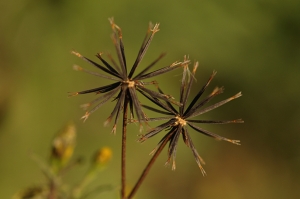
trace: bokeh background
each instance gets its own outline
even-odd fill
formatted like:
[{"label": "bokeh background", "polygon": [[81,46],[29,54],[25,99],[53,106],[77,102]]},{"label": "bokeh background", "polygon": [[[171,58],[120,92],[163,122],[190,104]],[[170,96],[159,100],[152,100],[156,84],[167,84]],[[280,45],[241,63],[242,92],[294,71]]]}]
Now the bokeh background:
[{"label": "bokeh background", "polygon": [[[67,91],[77,91],[102,85],[107,81],[72,70],[73,63],[89,69],[95,69],[69,52],[75,50],[91,58],[98,52],[110,52],[114,55],[114,47],[110,39],[111,29],[107,18],[114,16],[116,22],[122,29],[128,64],[133,63],[145,34],[149,21],[160,22],[160,30],[156,35],[141,65],[145,66],[153,60],[162,52],[167,52],[167,56],[157,64],[156,68],[165,66],[177,60],[182,60],[184,55],[200,62],[193,92],[194,95],[213,71],[217,69],[218,73],[208,90],[207,94],[216,86],[225,86],[225,93],[217,97],[216,101],[224,99],[242,90],[243,97],[202,116],[207,119],[231,119],[244,118],[245,124],[204,126],[206,129],[229,138],[241,140],[242,145],[238,146],[214,140],[192,131],[192,136],[199,153],[207,163],[204,167],[208,175],[203,177],[195,162],[191,151],[180,141],[178,149],[176,172],[165,166],[166,150],[162,153],[136,196],[143,199],[162,198],[205,198],[209,199],[224,198],[236,199],[243,198],[299,198],[300,176],[300,127],[299,94],[300,72],[300,1],[292,0],[246,0],[210,1],[206,0],[168,1],[155,0],[149,1],[105,1],[21,0],[17,1],[1,1],[0,6],[0,166],[0,198],[10,198],[15,192],[29,186],[42,184],[45,179],[38,166],[28,155],[33,152],[46,161],[49,157],[52,138],[59,129],[68,121],[73,120],[78,129],[77,146],[73,158],[81,156],[86,157],[86,163],[95,150],[103,146],[110,146],[114,153],[113,159],[106,171],[100,175],[95,184],[120,185],[120,125],[116,135],[109,134],[111,127],[102,127],[113,106],[113,102],[108,104],[95,113],[84,123],[79,119],[84,113],[78,106],[95,98],[93,94],[68,98]],[[128,144],[128,181],[129,187],[133,185],[149,159],[149,153],[156,145],[162,134],[142,144],[136,143],[138,128],[135,124],[129,127]],[[157,79],[162,89],[177,97],[181,71],[177,70]],[[64,179],[71,184],[76,182],[84,175],[86,164],[73,169]],[[103,198],[118,198],[118,193],[114,191],[101,194]]]}]

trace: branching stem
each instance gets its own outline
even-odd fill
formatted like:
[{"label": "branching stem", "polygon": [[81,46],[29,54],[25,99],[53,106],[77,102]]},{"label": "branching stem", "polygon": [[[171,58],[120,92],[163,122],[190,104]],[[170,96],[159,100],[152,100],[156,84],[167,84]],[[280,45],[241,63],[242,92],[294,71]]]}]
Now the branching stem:
[{"label": "branching stem", "polygon": [[144,180],[151,168],[157,158],[169,140],[169,139],[172,134],[170,134],[161,144],[157,149],[156,151],[149,162],[148,163],[143,172],[139,178],[137,182],[132,190],[128,196],[127,199],[132,199],[135,194]]}]

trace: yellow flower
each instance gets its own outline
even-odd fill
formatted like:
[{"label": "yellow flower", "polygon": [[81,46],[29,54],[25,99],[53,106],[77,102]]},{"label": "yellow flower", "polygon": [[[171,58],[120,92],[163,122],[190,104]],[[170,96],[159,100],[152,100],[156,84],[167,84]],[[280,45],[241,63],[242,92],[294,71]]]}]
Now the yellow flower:
[{"label": "yellow flower", "polygon": [[100,149],[99,149],[96,153],[93,159],[93,164],[97,165],[97,167],[101,167],[107,165],[107,163],[111,160],[112,156],[112,150],[108,147],[104,147]]}]

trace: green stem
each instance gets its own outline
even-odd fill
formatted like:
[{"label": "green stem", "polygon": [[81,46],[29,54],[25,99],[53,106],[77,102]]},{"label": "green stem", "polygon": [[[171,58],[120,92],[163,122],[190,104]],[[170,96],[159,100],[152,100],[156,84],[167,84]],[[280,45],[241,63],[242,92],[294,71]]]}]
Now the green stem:
[{"label": "green stem", "polygon": [[82,194],[84,190],[95,178],[97,174],[97,170],[95,169],[90,169],[78,186],[76,186],[76,189],[75,187],[72,193],[72,198],[77,199],[77,198],[81,198]]}]

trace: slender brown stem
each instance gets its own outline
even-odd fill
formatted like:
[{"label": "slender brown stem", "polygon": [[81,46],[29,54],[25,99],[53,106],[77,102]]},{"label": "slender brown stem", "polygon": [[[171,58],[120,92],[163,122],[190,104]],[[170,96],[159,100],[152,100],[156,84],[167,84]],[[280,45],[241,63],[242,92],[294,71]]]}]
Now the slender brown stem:
[{"label": "slender brown stem", "polygon": [[132,190],[128,196],[127,199],[131,199],[135,194],[144,180],[152,166],[159,155],[169,140],[172,134],[171,134],[167,137],[166,137],[154,154],[151,159],[148,163],[143,172],[139,178],[137,182]]},{"label": "slender brown stem", "polygon": [[125,191],[126,187],[126,166],[125,168],[126,162],[126,139],[127,123],[127,119],[128,103],[128,99],[126,95],[124,103],[123,118],[122,138],[121,161],[121,197],[122,199],[126,199]]},{"label": "slender brown stem", "polygon": [[52,179],[49,186],[50,191],[49,192],[48,199],[56,199],[57,197],[57,188],[55,183]]}]

